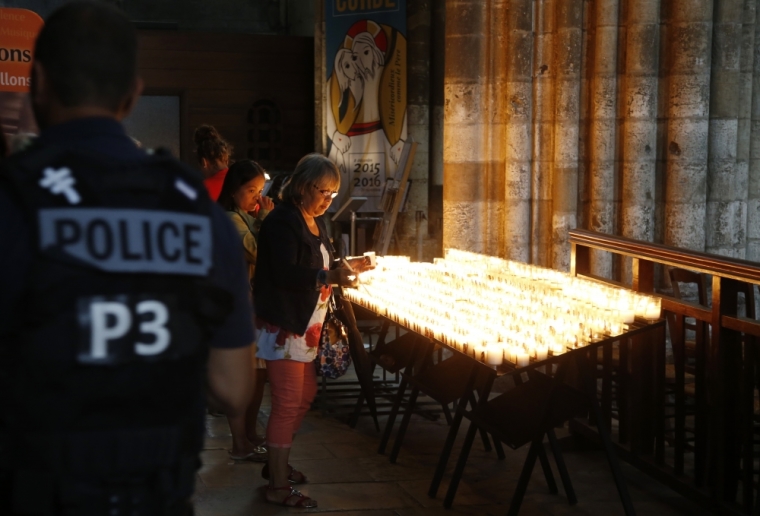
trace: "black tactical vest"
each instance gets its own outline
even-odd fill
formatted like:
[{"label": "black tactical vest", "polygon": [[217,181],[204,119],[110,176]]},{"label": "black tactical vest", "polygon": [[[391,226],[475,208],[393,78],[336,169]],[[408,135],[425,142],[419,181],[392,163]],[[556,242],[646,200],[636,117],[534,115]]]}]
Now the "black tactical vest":
[{"label": "black tactical vest", "polygon": [[45,147],[4,162],[0,182],[25,213],[35,257],[29,269],[24,296],[15,309],[16,327],[0,341],[0,396],[8,398],[0,403],[0,469],[10,481],[15,510],[25,514],[55,514],[57,506],[72,504],[85,508],[80,514],[170,514],[165,508],[191,495],[203,433],[203,397],[207,344],[212,331],[231,311],[232,295],[208,283],[212,262],[211,202],[200,180],[171,157],[159,155],[131,165],[114,164],[102,157]]}]

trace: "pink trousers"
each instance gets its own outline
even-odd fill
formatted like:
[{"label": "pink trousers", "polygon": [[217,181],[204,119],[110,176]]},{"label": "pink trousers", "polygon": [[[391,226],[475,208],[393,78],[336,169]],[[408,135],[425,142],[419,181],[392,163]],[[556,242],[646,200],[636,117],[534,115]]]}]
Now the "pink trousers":
[{"label": "pink trousers", "polygon": [[307,363],[284,359],[266,361],[271,392],[271,410],[266,433],[268,446],[276,448],[291,448],[294,433],[297,431],[317,392],[316,372],[313,361]]}]

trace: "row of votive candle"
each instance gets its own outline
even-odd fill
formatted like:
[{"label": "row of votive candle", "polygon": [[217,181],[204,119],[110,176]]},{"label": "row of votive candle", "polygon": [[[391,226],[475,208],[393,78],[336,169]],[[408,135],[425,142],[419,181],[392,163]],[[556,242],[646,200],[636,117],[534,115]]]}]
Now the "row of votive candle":
[{"label": "row of votive candle", "polygon": [[447,250],[445,258],[429,263],[411,262],[408,257],[390,256],[377,258],[377,268],[362,274],[358,288],[345,290],[349,299],[397,322],[418,333],[426,335],[492,365],[499,365],[504,360],[522,367],[532,360],[541,360],[601,339],[622,334],[637,316],[652,320],[660,317],[660,302],[656,298],[642,295],[557,271],[463,251]]}]

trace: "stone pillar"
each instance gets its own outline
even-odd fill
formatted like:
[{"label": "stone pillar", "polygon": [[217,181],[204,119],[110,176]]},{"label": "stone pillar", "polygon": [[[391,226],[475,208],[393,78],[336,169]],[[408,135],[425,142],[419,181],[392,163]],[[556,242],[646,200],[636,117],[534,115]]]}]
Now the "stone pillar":
[{"label": "stone pillar", "polygon": [[551,267],[552,203],[552,190],[551,186],[554,150],[554,122],[555,106],[554,89],[555,63],[556,6],[560,0],[538,0],[534,2],[535,8],[535,31],[536,35],[535,54],[533,65],[533,97],[534,101],[531,193],[531,250],[530,263]]},{"label": "stone pillar", "polygon": [[557,3],[557,27],[555,48],[556,56],[556,75],[555,79],[556,97],[554,148],[554,164],[552,178],[552,245],[551,264],[554,269],[568,271],[570,264],[570,247],[568,241],[568,231],[577,226],[578,196],[578,177],[581,55],[583,6],[583,0],[562,0]]},{"label": "stone pillar", "polygon": [[711,69],[706,217],[705,221],[706,239],[705,251],[737,258],[745,246],[746,205],[744,201],[747,184],[747,169],[737,165],[737,156],[739,132],[739,114],[741,94],[741,69],[743,0],[723,0],[715,4],[712,47],[712,65]]},{"label": "stone pillar", "polygon": [[423,239],[427,238],[428,229],[427,224],[417,220],[417,212],[423,212],[427,217],[428,205],[429,148],[430,109],[430,37],[431,19],[430,2],[426,0],[408,0],[407,9],[407,25],[408,99],[407,112],[408,136],[418,143],[415,157],[410,174],[411,183],[406,212],[399,214],[398,228],[400,238],[405,244],[403,253],[417,258],[416,243],[418,225]]},{"label": "stone pillar", "polygon": [[486,77],[488,93],[484,107],[483,117],[490,122],[484,129],[487,149],[487,159],[484,177],[486,186],[487,214],[486,238],[484,250],[486,254],[497,256],[506,256],[505,227],[512,222],[506,220],[504,211],[506,195],[505,190],[505,158],[507,145],[512,144],[507,139],[506,133],[507,103],[506,96],[509,56],[514,50],[508,47],[508,37],[506,31],[508,24],[507,0],[480,1],[487,7],[486,25],[481,29],[486,33],[487,43]]},{"label": "stone pillar", "polygon": [[760,261],[760,9],[756,9],[754,42],[753,47],[752,95],[750,128],[750,152],[748,190],[748,210],[747,233],[748,237],[746,259],[754,261]]},{"label": "stone pillar", "polygon": [[506,104],[506,143],[505,168],[506,180],[504,214],[505,218],[506,258],[527,263],[530,259],[530,203],[531,181],[531,145],[533,46],[534,42],[532,29],[533,13],[532,0],[509,0],[506,12],[507,16],[503,37],[507,39],[505,60],[507,65],[505,90]]},{"label": "stone pillar", "polygon": [[[588,72],[591,77],[589,82],[590,98],[587,145],[588,151],[588,179],[586,191],[589,199],[588,217],[585,225],[588,229],[604,233],[615,234],[615,185],[617,122],[617,79],[619,16],[619,0],[609,0],[605,2],[592,2],[589,6],[589,17],[590,31]],[[609,253],[591,252],[591,272],[595,275],[612,279],[612,257]]]},{"label": "stone pillar", "polygon": [[446,11],[444,141],[443,161],[444,175],[443,204],[443,246],[481,252],[485,249],[488,217],[486,187],[483,173],[488,164],[486,137],[490,120],[485,115],[487,100],[488,41],[483,29],[487,24],[487,3],[480,0],[448,0],[446,4]]},{"label": "stone pillar", "polygon": [[[444,97],[445,47],[446,36],[445,31],[445,17],[446,7],[444,1],[435,1],[432,5],[430,75],[431,84],[430,101],[430,134],[429,157],[430,168],[429,189],[429,208],[428,219],[429,235],[437,240],[437,244],[440,248],[442,224],[443,163]],[[441,248],[436,255],[441,255]]]},{"label": "stone pillar", "polygon": [[668,26],[667,56],[668,94],[667,169],[665,200],[665,225],[664,244],[701,251],[705,248],[705,212],[708,145],[712,21],[713,0],[668,0],[664,4]]},{"label": "stone pillar", "polygon": [[[659,0],[631,0],[626,6],[624,14],[625,32],[625,57],[623,73],[623,93],[621,111],[623,119],[621,144],[622,156],[621,235],[647,241],[653,241],[655,221],[655,178],[657,151],[658,75],[659,69]],[[630,281],[630,261],[625,261],[622,268],[623,281]]]},{"label": "stone pillar", "polygon": [[743,205],[743,219],[744,225],[736,230],[744,237],[743,241],[738,241],[736,254],[738,258],[746,259],[748,231],[749,195],[750,142],[751,132],[751,122],[753,91],[753,78],[756,37],[756,19],[758,8],[756,0],[744,0],[742,19],[742,36],[740,70],[740,81],[737,153],[737,168],[744,182],[742,188],[737,189],[737,198]]}]

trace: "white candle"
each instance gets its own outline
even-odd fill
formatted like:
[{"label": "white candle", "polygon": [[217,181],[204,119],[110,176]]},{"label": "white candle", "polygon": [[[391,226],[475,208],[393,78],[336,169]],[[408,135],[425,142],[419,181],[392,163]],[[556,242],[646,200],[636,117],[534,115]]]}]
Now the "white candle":
[{"label": "white candle", "polygon": [[660,318],[661,308],[659,304],[655,302],[651,302],[647,304],[647,305],[644,317],[648,320],[655,320]]},{"label": "white candle", "polygon": [[516,357],[516,365],[519,367],[523,367],[528,365],[529,363],[529,356],[526,352],[522,351],[523,352],[518,353]]},{"label": "white candle", "polygon": [[543,345],[536,347],[536,357],[538,361],[544,360],[547,358],[548,350],[548,346],[544,345]]},{"label": "white candle", "polygon": [[497,343],[491,343],[485,345],[486,353],[486,362],[491,365],[501,365],[503,358],[503,348],[501,344]]}]

